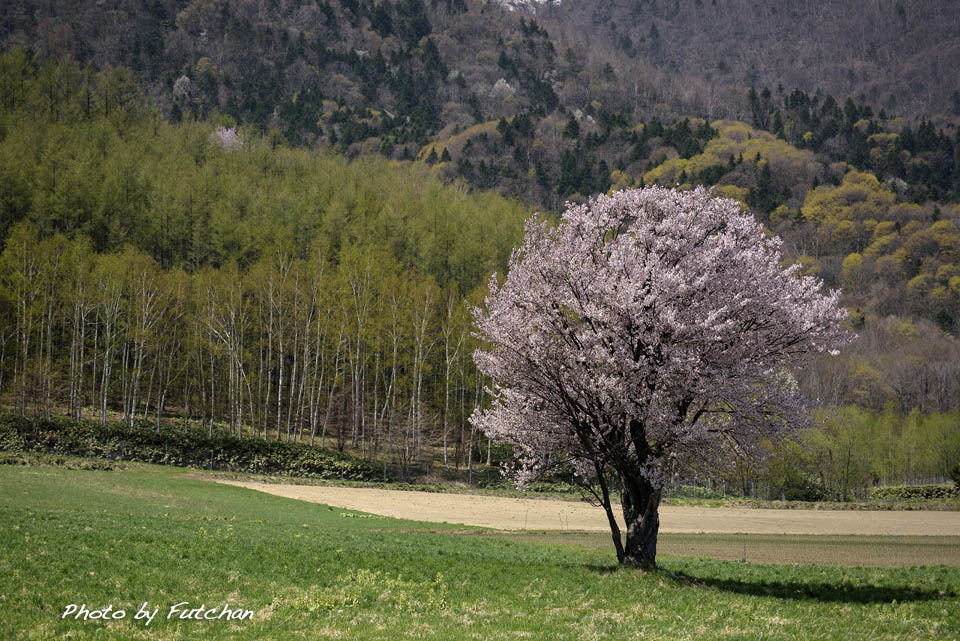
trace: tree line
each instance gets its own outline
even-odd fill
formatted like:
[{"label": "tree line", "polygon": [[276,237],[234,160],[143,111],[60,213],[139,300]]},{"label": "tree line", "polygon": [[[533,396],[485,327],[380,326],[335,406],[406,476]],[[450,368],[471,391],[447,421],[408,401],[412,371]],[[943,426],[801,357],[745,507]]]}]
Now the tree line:
[{"label": "tree line", "polygon": [[131,246],[117,253],[96,254],[88,239],[40,235],[34,226],[21,222],[12,229],[0,260],[4,315],[0,383],[11,390],[18,412],[48,415],[66,408],[75,419],[97,415],[104,424],[115,412],[129,425],[146,420],[160,422],[172,414],[238,435],[288,441],[304,441],[342,451],[347,447],[369,457],[386,456],[402,467],[424,463],[425,449],[436,449],[445,465],[467,464],[469,451],[480,443],[466,420],[484,392],[470,357],[475,345],[464,300],[455,287],[440,288],[431,276],[404,269],[381,247],[348,247],[334,261],[319,250],[302,259],[279,246],[244,270],[234,260],[218,268],[207,266],[190,274],[178,268],[164,270],[156,260]]}]

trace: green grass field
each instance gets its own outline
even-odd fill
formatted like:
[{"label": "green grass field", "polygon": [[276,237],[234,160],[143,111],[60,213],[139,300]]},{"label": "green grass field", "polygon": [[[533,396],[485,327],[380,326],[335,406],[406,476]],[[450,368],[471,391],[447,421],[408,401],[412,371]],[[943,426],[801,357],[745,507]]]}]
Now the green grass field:
[{"label": "green grass field", "polygon": [[[596,540],[574,541],[558,535],[490,536],[465,535],[456,527],[375,517],[182,477],[182,469],[135,465],[123,470],[95,471],[0,465],[0,639],[523,639],[960,639],[960,567],[945,565],[902,568],[819,565],[772,565],[671,556],[685,551],[664,538],[660,574],[616,569],[611,546]],[[255,612],[249,621],[165,619],[171,605],[189,601],[187,608],[243,608]],[[92,611],[108,606],[126,611],[126,618],[116,621],[61,619],[67,605],[83,603]],[[144,601],[159,612],[148,626],[132,617]],[[941,551],[932,562],[952,562]]]}]

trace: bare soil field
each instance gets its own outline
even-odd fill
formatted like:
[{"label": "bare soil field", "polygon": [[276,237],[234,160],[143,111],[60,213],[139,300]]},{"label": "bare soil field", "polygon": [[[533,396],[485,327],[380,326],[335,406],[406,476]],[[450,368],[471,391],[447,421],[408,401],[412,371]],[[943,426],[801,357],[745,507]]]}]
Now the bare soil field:
[{"label": "bare soil field", "polygon": [[[657,543],[658,554],[676,557],[694,557],[773,564],[812,564],[854,566],[908,567],[928,565],[947,565],[960,566],[960,536],[795,535],[769,534],[703,534],[661,533]],[[609,532],[513,531],[469,530],[461,534],[481,538],[556,544],[592,548],[613,551]]]},{"label": "bare soil field", "polygon": [[[256,490],[284,497],[319,503],[337,507],[404,519],[461,524],[507,530],[553,530],[595,532],[609,531],[603,509],[583,503],[377,489],[274,484],[236,481],[219,481],[224,483]],[[666,533],[837,535],[920,536],[960,536],[960,512],[910,511],[871,512],[815,510],[776,510],[674,506],[662,506],[660,510],[660,531]]]}]

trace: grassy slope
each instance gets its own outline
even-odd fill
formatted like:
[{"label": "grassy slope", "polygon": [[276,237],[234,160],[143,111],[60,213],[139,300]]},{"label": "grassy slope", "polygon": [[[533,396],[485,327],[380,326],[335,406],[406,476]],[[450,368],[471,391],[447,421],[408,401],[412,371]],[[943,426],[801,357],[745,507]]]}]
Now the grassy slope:
[{"label": "grassy slope", "polygon": [[[613,568],[610,551],[538,541],[484,539],[454,534],[453,527],[377,518],[176,476],[180,471],[142,465],[119,471],[82,471],[51,468],[0,466],[0,639],[112,639],[517,638],[525,636],[542,639],[629,638],[915,639],[960,637],[960,568],[941,566],[909,569],[771,566],[687,559],[663,559],[664,573],[649,575]],[[256,611],[254,621],[241,623],[161,620],[169,606],[180,601],[217,606],[224,601]],[[130,609],[122,623],[61,621],[66,603]],[[129,619],[143,600],[162,610],[149,628]]]}]

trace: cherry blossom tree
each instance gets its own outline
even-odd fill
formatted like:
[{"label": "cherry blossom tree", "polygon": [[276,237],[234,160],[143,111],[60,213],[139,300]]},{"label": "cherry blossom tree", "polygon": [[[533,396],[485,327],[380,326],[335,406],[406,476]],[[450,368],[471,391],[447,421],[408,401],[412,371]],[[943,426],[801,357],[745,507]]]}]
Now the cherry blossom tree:
[{"label": "cherry blossom tree", "polygon": [[[522,246],[514,252],[504,284],[492,277],[485,307],[472,309],[478,335],[484,346],[473,355],[480,370],[492,380],[490,409],[476,411],[471,420],[491,438],[514,446],[519,462],[512,472],[521,484],[540,474],[561,469],[570,470],[606,512],[620,564],[654,569],[663,482],[673,474],[708,470],[746,458],[756,458],[807,420],[808,413],[791,372],[810,354],[835,351],[852,337],[840,326],[847,313],[838,305],[839,292],[821,293],[821,281],[781,264],[781,240],[771,236],[733,200],[712,198],[704,188],[684,192],[654,187],[599,196],[584,205],[569,205],[558,226],[530,220]],[[610,497],[619,490],[626,533],[624,544]]]}]

